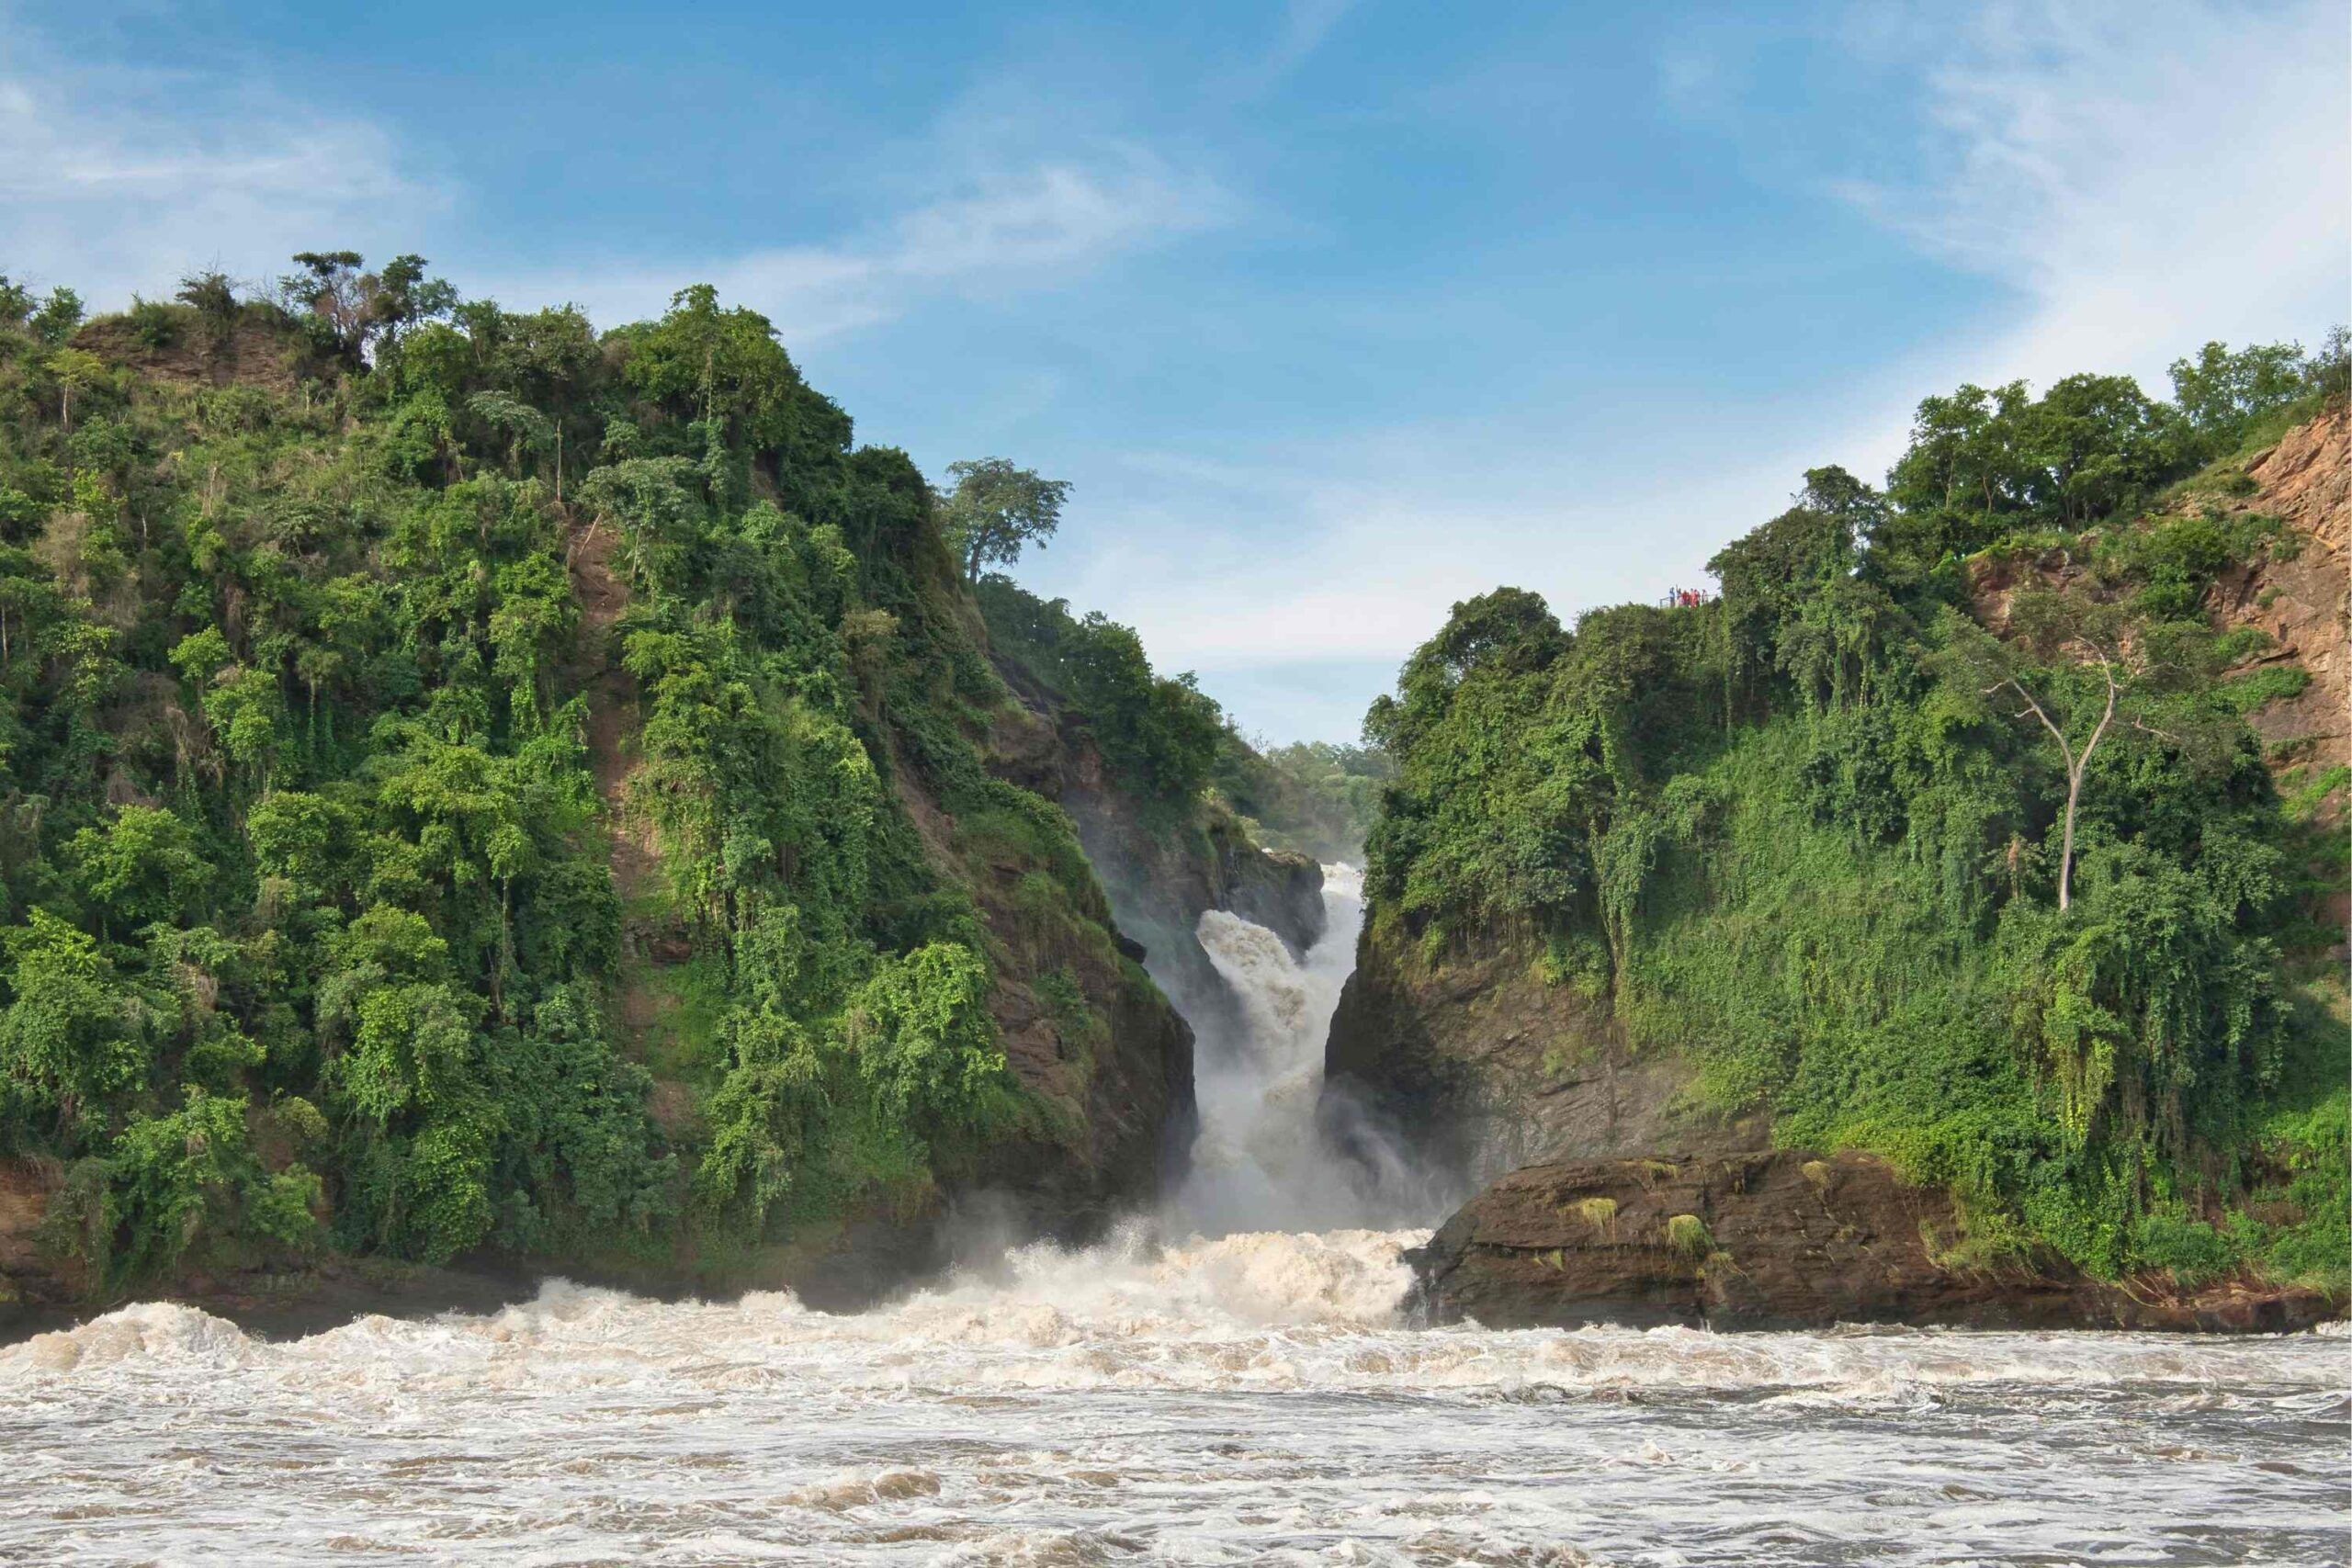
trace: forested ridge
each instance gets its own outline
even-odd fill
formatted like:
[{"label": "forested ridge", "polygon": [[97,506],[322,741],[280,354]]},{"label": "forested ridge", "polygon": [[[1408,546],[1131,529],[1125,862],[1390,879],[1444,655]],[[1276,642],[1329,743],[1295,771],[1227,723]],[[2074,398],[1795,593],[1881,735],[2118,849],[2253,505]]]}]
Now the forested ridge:
[{"label": "forested ridge", "polygon": [[[601,333],[571,308],[520,313],[458,297],[410,255],[371,273],[350,253],[311,253],[272,291],[195,275],[171,299],[85,324],[72,291],[0,290],[0,1156],[47,1174],[42,1246],[101,1292],[191,1269],[270,1268],[332,1252],[441,1261],[482,1249],[725,1280],[756,1252],[865,1212],[907,1210],[1000,1147],[1065,1148],[1098,1164],[1113,1035],[1181,1040],[1181,1027],[1114,931],[1102,892],[1059,807],[991,770],[1000,746],[1036,728],[994,671],[968,579],[1017,556],[1023,530],[989,486],[1018,479],[1055,489],[999,461],[942,496],[899,451],[854,445],[849,416],[806,383],[763,319],[689,288],[662,318]],[[1206,697],[1154,674],[1128,633],[1119,660],[1080,691],[1075,715],[1116,779],[1182,829],[1231,734]],[[1007,1057],[1006,1018],[1028,1031],[1020,1070]]]},{"label": "forested ridge", "polygon": [[1992,1264],[2048,1246],[2102,1276],[2154,1269],[2191,1284],[2239,1271],[2346,1286],[2346,1027],[2339,970],[2345,763],[2291,740],[2267,750],[2245,716],[2301,693],[2309,673],[2207,608],[2213,582],[2290,561],[2306,538],[2246,504],[2248,463],[2303,421],[2342,418],[2348,363],[2341,332],[2315,356],[2290,345],[2206,351],[2175,366],[2176,398],[2151,400],[2129,378],[2093,375],[1929,398],[1883,489],[1832,468],[1811,471],[1790,509],[1714,556],[1721,595],[1595,610],[1565,629],[1537,595],[1508,587],[1460,604],[1366,721],[1397,770],[1370,844],[1368,959],[1443,971],[1451,956],[1521,947],[1546,983],[1591,997],[1634,1050],[1690,1058],[1703,1110],[1766,1113],[1783,1145],[1873,1151],[1959,1198],[1969,1234],[1941,1240],[1954,1264]]}]

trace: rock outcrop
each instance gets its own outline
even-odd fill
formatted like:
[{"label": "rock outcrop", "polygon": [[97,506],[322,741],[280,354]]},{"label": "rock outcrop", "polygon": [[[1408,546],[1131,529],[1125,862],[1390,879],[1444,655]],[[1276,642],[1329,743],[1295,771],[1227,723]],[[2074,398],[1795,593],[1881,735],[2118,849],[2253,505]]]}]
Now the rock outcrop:
[{"label": "rock outcrop", "polygon": [[2107,1327],[2178,1331],[2274,1331],[2305,1327],[2343,1313],[2343,1303],[2309,1289],[2225,1284],[2185,1293],[2149,1280],[2108,1282],[2088,1279],[2055,1258],[1973,1266],[1949,1196],[1905,1183],[1882,1161],[1854,1153],[1820,1156],[1788,1150],[1719,1157],[1559,1162],[1529,1167],[1493,1183],[1456,1213],[1414,1257],[1426,1309],[1440,1321],[1472,1319],[1488,1327],[1675,1325],[1725,1329],[1792,1329],[1846,1323],[2014,1328]]},{"label": "rock outcrop", "polygon": [[1685,1102],[1692,1071],[1674,1055],[1634,1054],[1603,1000],[1543,978],[1532,948],[1507,941],[1433,964],[1399,933],[1368,926],[1333,1020],[1326,1051],[1327,1094],[1351,1101],[1386,1132],[1408,1140],[1425,1163],[1470,1186],[1532,1162],[1645,1154],[1726,1153],[1763,1147],[1769,1131],[1760,1119],[1729,1123],[1696,1111]]},{"label": "rock outcrop", "polygon": [[[2206,498],[2224,511],[2274,515],[2288,525],[2299,547],[2267,552],[2263,559],[2224,574],[2209,594],[2209,607],[2220,626],[2253,626],[2267,633],[2272,645],[2256,658],[2265,664],[2291,662],[2309,673],[2310,682],[2299,694],[2271,702],[2248,716],[2267,745],[2275,770],[2352,761],[2352,651],[2346,630],[2352,598],[2347,598],[2347,558],[2352,556],[2352,410],[2338,408],[2289,432],[2275,446],[2245,464],[2245,478],[2254,488],[2234,495]],[[2341,820],[2347,793],[2339,785],[2323,805],[2323,821]]]}]

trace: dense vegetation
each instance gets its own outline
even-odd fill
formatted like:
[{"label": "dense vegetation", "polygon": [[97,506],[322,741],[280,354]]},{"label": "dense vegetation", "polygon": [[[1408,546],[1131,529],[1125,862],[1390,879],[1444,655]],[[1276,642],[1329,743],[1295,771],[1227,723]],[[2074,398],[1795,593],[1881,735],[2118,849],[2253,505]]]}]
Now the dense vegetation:
[{"label": "dense vegetation", "polygon": [[[1951,1185],[1972,1220],[1965,1257],[2045,1242],[2102,1274],[2160,1266],[2197,1280],[2251,1264],[2280,1276],[2346,1279],[2345,1027],[2291,956],[2332,942],[2307,913],[2314,878],[2341,880],[2341,853],[2316,861],[2243,714],[2301,684],[2291,668],[2237,674],[2261,634],[2209,625],[2204,591],[2226,567],[2300,547],[2273,520],[2217,504],[2251,488],[2237,462],[2346,390],[2342,333],[2324,351],[2211,348],[2176,367],[2176,400],[2151,400],[2127,378],[2077,376],[2033,398],[2022,385],[1928,399],[1883,491],[1833,468],[1812,471],[1793,507],[1718,554],[1719,601],[1596,610],[1565,631],[1536,595],[1508,587],[1458,605],[1365,725],[1397,768],[1369,851],[1374,932],[1430,955],[1519,932],[1549,981],[1603,998],[1636,1047],[1690,1053],[1708,1100],[1727,1111],[1769,1107],[1786,1144],[1880,1150],[1917,1178]],[[2343,784],[2340,770],[2288,776],[2305,804]]]},{"label": "dense vegetation", "polygon": [[1308,854],[1320,861],[1362,863],[1367,838],[1379,813],[1383,784],[1393,775],[1386,754],[1376,747],[1299,740],[1277,747],[1260,743],[1228,745],[1221,754],[1216,782],[1220,793],[1253,824],[1261,840],[1272,847]]},{"label": "dense vegetation", "polygon": [[[1066,600],[1043,600],[998,572],[977,579],[976,591],[996,651],[1010,661],[1038,696],[1063,713],[1072,730],[1091,739],[1108,770],[1162,819],[1207,795],[1211,809],[1236,813],[1257,842],[1324,860],[1358,860],[1378,807],[1380,783],[1388,775],[1385,759],[1376,749],[1306,741],[1275,748],[1247,739],[1190,674],[1157,676],[1136,632],[1096,612],[1074,616]],[[991,490],[1032,490],[1039,481],[1025,474],[1012,483],[992,474]]]},{"label": "dense vegetation", "polygon": [[[1005,547],[938,502],[902,453],[854,446],[849,417],[805,383],[763,318],[690,288],[663,318],[599,333],[573,309],[520,314],[458,298],[412,256],[367,274],[355,254],[307,254],[273,299],[251,299],[218,276],[85,327],[77,299],[0,288],[0,1152],[62,1169],[51,1240],[83,1256],[99,1284],[190,1262],[241,1264],[325,1246],[436,1261],[487,1244],[521,1253],[721,1258],[871,1201],[916,1196],[992,1139],[1066,1135],[1074,1108],[1012,1074],[988,1003],[1005,965],[1020,965],[1073,1040],[1099,1038],[1116,1007],[1157,997],[1114,943],[1100,891],[1058,807],[986,772],[987,736],[1011,706],[960,578]],[[1199,715],[1149,692],[1105,725],[1104,748],[1170,799],[1196,788]],[[1015,889],[1003,922],[982,918],[972,865]],[[926,840],[907,799],[940,807],[943,828]]]}]

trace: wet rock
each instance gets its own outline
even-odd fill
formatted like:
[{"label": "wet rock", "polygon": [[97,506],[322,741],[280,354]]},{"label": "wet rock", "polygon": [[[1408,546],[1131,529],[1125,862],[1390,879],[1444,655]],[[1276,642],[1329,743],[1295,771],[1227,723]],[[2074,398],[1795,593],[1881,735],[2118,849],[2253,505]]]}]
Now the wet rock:
[{"label": "wet rock", "polygon": [[1716,1157],[1635,1158],[1549,1163],[1516,1170],[1480,1191],[1412,1256],[1424,1307],[1439,1321],[1471,1319],[1490,1327],[1672,1325],[1725,1329],[1791,1329],[1846,1323],[2017,1328],[2087,1327],[2250,1332],[2298,1329],[2342,1314],[2344,1304],[2314,1291],[2239,1282],[2187,1294],[2153,1280],[2092,1280],[2052,1256],[1986,1266],[1972,1263],[1948,1195],[1907,1183],[1873,1156],[1781,1150]]},{"label": "wet rock", "polygon": [[1495,931],[1433,964],[1413,939],[1392,928],[1367,928],[1330,1028],[1325,1055],[1326,1100],[1359,1109],[1387,1138],[1413,1148],[1417,1163],[1470,1188],[1537,1161],[1604,1158],[1651,1151],[1723,1155],[1765,1147],[1770,1133],[1761,1118],[1730,1123],[1687,1109],[1693,1068],[1671,1053],[1634,1053],[1605,1000],[1541,977],[1537,945]]}]

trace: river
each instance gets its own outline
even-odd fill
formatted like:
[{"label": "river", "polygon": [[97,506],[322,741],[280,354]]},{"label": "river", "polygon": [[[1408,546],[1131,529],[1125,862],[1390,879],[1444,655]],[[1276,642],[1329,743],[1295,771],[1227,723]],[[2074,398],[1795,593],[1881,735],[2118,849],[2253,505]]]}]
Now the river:
[{"label": "river", "polygon": [[1170,1213],[1080,1253],[1031,1247],[873,1313],[829,1316],[781,1294],[673,1304],[559,1282],[494,1315],[362,1319],[306,1337],[268,1342],[192,1307],[143,1303],[0,1350],[0,1560],[30,1562],[965,1563],[1741,1564],[2315,1564],[2345,1562],[2352,1340],[1852,1330],[1725,1337],[1679,1329],[1498,1332],[1412,1326],[1400,1314],[1417,1228],[1248,1228],[1236,1216],[1392,1219],[1410,1183],[1352,1190],[1311,1155],[1316,1052],[1355,933],[1351,883],[1333,879],[1333,931],[1300,963],[1248,921],[1211,916],[1202,938],[1248,1005],[1249,1039],[1204,1043],[1196,1173]]}]

